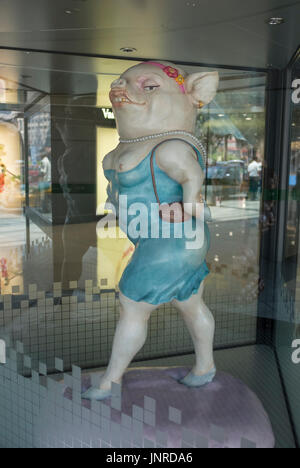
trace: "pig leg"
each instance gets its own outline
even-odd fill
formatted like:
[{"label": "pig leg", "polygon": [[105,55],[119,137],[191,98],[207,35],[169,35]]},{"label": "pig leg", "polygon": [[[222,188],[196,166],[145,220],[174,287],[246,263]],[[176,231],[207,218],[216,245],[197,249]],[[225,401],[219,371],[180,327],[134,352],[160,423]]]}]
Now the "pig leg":
[{"label": "pig leg", "polygon": [[151,312],[155,310],[157,306],[141,302],[138,303],[129,299],[120,293],[120,319],[117,326],[114,339],[112,353],[108,368],[101,379],[100,385],[100,389],[89,389],[81,398],[92,400],[102,400],[111,396],[111,391],[112,383],[116,383],[121,384],[123,375],[134,357],[144,345],[147,337],[148,326],[148,322]]},{"label": "pig leg", "polygon": [[182,302],[176,300],[172,302],[181,313],[193,340],[196,356],[196,363],[190,374],[180,382],[191,387],[198,387],[212,381],[216,373],[213,354],[213,346],[215,327],[215,321],[213,315],[203,301],[204,282],[202,284],[197,295],[192,295],[189,300]]}]

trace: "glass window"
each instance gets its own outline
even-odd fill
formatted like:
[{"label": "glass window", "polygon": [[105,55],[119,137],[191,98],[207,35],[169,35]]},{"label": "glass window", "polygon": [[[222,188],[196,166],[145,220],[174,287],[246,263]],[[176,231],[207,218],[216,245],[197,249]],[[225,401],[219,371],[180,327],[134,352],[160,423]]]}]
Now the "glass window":
[{"label": "glass window", "polygon": [[[107,182],[102,171],[102,160],[118,143],[116,124],[108,96],[111,82],[134,63],[118,60],[77,58],[75,71],[68,68],[68,60],[60,64],[60,71],[30,68],[30,76],[51,74],[51,87],[33,95],[23,89],[23,101],[15,104],[22,114],[16,125],[13,156],[15,162],[9,162],[9,146],[12,138],[5,117],[7,103],[2,92],[0,157],[5,165],[0,181],[0,216],[9,226],[9,237],[14,249],[1,245],[1,294],[12,294],[12,308],[22,310],[23,326],[14,328],[13,316],[0,325],[8,330],[14,329],[14,339],[20,339],[35,362],[42,359],[52,368],[54,356],[63,358],[66,365],[77,364],[83,367],[105,365],[109,357],[118,311],[118,282],[134,250],[133,244],[119,231],[116,239],[104,239],[97,237],[97,224],[106,211],[103,207],[106,197]],[[204,192],[212,213],[212,220],[209,224],[211,235],[211,247],[207,260],[211,272],[205,292],[205,301],[214,313],[217,322],[215,347],[225,347],[256,342],[258,297],[260,290],[259,264],[262,175],[264,160],[266,74],[226,69],[220,69],[220,88],[214,102],[198,112],[196,134],[206,147],[208,156]],[[149,340],[136,359],[148,358],[190,352],[193,348],[190,337],[175,309],[166,303],[152,315]],[[36,331],[30,330],[26,318],[39,303]],[[45,340],[37,347],[36,342],[47,314],[46,333],[51,343],[49,347]],[[7,211],[6,197],[18,204],[18,212]],[[209,70],[197,67],[186,67],[188,72]],[[28,293],[31,302],[21,304]],[[54,328],[58,335],[53,344]],[[66,303],[72,307],[66,312]],[[29,74],[27,70],[22,69],[22,74]]]},{"label": "glass window", "polygon": [[263,73],[231,72],[220,71],[220,89],[214,101],[199,113],[197,123],[197,135],[206,145],[208,158],[205,193],[207,201],[211,208],[212,220],[210,227],[212,238],[212,245],[209,254],[209,266],[212,273],[208,281],[206,295],[213,311],[217,311],[221,323],[228,312],[232,318],[227,331],[217,326],[217,339],[224,345],[229,335],[238,343],[256,339],[257,300],[261,290],[262,282],[259,274],[261,221],[260,214],[261,208],[262,179],[264,164],[265,124],[265,97],[266,77]]}]

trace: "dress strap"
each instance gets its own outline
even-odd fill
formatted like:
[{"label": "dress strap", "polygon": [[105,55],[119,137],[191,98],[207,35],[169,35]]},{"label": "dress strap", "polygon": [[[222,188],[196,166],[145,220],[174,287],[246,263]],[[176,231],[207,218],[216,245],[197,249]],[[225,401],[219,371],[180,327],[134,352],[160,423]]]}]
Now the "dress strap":
[{"label": "dress strap", "polygon": [[154,169],[154,156],[156,151],[160,146],[168,141],[182,141],[186,143],[193,148],[194,151],[197,156],[197,159],[200,164],[199,155],[200,153],[193,144],[183,139],[179,138],[173,138],[171,139],[165,140],[156,145],[153,149],[151,153],[150,164],[152,180],[154,190],[156,199],[158,204],[160,204],[159,196],[158,195]]}]

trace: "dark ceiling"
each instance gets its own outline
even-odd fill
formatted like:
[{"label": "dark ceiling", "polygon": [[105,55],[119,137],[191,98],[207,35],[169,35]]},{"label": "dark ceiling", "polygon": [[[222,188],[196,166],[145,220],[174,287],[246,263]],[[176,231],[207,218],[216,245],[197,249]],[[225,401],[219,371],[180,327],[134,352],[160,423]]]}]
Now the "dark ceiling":
[{"label": "dark ceiling", "polygon": [[[111,56],[122,56],[121,48],[129,46],[138,49],[133,55],[139,58],[156,58],[176,61],[262,68],[271,67],[282,68],[287,65],[300,43],[300,1],[275,0],[106,0],[0,0],[0,46],[45,51],[54,51]],[[284,24],[277,26],[271,26],[265,21],[272,16],[285,18]]]}]

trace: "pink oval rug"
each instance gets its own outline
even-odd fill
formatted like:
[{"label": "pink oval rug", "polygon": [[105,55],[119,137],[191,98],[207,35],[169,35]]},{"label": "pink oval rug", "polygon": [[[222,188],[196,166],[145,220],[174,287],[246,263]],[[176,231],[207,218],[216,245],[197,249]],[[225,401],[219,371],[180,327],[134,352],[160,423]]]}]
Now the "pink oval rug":
[{"label": "pink oval rug", "polygon": [[[168,440],[166,447],[173,448],[180,448],[184,446],[199,446],[199,439],[203,444],[207,439],[209,447],[217,447],[240,448],[244,444],[259,448],[274,448],[275,442],[270,420],[257,396],[242,381],[222,372],[218,372],[216,378],[212,383],[200,388],[191,389],[177,382],[190,371],[185,368],[171,368],[167,369],[155,368],[130,370],[123,377],[121,412],[110,407],[110,417],[113,422],[121,425],[122,419],[122,413],[128,416],[127,425],[133,423],[134,418],[142,419],[140,414],[144,413],[143,437],[156,443],[157,439],[157,431],[167,434]],[[91,385],[91,375],[82,375],[82,392],[86,391]],[[65,398],[72,399],[72,392],[71,388],[66,388],[64,394]],[[91,401],[82,400],[82,405],[87,408],[91,408]],[[106,406],[111,406],[113,402],[109,399],[103,402]],[[144,406],[145,397],[148,397],[148,405]],[[188,439],[183,444],[183,438]]]}]

